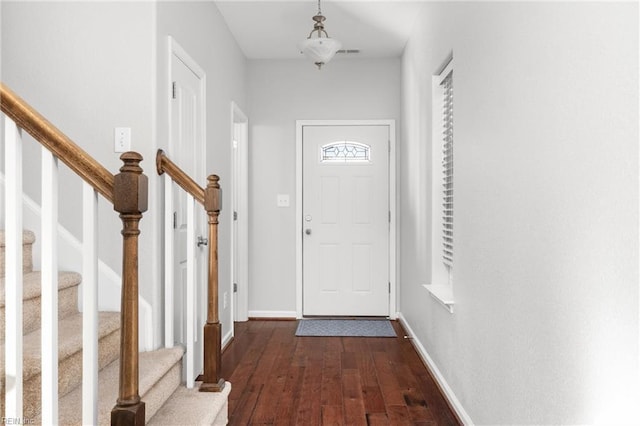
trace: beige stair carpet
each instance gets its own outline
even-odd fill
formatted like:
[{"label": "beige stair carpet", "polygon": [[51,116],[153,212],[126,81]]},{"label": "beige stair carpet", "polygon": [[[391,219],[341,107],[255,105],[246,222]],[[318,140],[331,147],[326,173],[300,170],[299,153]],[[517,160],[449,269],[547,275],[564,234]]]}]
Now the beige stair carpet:
[{"label": "beige stair carpet", "polygon": [[[194,389],[189,390],[180,385],[183,348],[175,347],[140,354],[139,377],[139,393],[145,404],[146,421],[158,425],[227,425],[228,407],[228,396],[232,386],[228,383],[223,391],[218,393],[201,393]],[[58,382],[59,404],[59,425],[82,425],[82,314],[77,311],[78,286],[81,282],[80,274],[72,272],[60,272],[58,282],[58,336],[59,378]],[[41,310],[41,273],[33,270],[32,251],[35,235],[26,230],[23,234],[23,327],[24,335],[23,348],[24,418],[29,420],[31,424],[41,424],[41,338],[40,334]],[[119,312],[99,312],[99,425],[110,425],[110,413],[117,400],[119,384],[120,316]],[[4,316],[5,300],[4,290],[5,286],[5,233],[0,229],[0,388],[4,396],[4,344],[5,320]],[[0,416],[4,417],[4,398],[0,398]]]},{"label": "beige stair carpet", "polygon": [[198,388],[199,383],[192,389],[188,389],[184,386],[180,386],[166,403],[149,422],[148,425],[155,426],[194,425],[200,426],[209,425],[219,426],[228,424],[228,397],[231,390],[231,384],[227,381],[224,389],[220,392],[199,392]]},{"label": "beige stair carpet", "polygon": [[[58,392],[61,397],[81,384],[82,376],[82,314],[77,313],[59,321],[58,338],[59,342],[58,353],[59,360],[58,373]],[[25,418],[35,418],[41,410],[41,342],[40,329],[24,336],[23,347],[23,378],[24,414]],[[120,347],[120,314],[112,312],[100,312],[99,317],[99,367],[104,367],[119,357]],[[4,395],[4,343],[0,347],[0,388]],[[0,409],[4,414],[4,397],[0,403]]]},{"label": "beige stair carpet", "polygon": [[[23,233],[23,272],[25,273],[29,272],[33,270],[32,251],[32,246],[35,241],[35,234],[31,231],[25,230]],[[5,230],[0,230],[0,277],[5,277]]]},{"label": "beige stair carpet", "polygon": [[[184,351],[181,346],[149,352],[140,353],[139,393],[145,403],[145,410],[147,421],[151,418],[171,395],[179,384],[181,375],[181,359]],[[110,425],[110,413],[115,405],[118,396],[119,382],[119,360],[116,360],[99,372],[99,391],[98,419],[100,425]],[[60,400],[59,412],[62,425],[80,425],[82,421],[81,405],[82,391],[80,386]]]},{"label": "beige stair carpet", "polygon": [[[41,316],[41,273],[38,271],[34,272],[25,273],[23,279],[23,333],[27,334],[40,328]],[[81,275],[74,272],[59,272],[58,279],[58,315],[60,320],[78,312],[77,308],[78,286],[81,281]],[[0,342],[4,342],[5,330],[5,279],[3,276],[0,280]]]}]

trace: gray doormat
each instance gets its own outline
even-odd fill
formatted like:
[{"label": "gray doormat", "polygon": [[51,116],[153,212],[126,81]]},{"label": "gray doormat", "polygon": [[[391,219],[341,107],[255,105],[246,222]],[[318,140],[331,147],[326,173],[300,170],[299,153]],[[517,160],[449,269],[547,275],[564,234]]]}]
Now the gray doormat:
[{"label": "gray doormat", "polygon": [[299,321],[296,336],[328,336],[351,337],[396,337],[396,334],[389,320],[378,320],[328,319],[304,319]]}]

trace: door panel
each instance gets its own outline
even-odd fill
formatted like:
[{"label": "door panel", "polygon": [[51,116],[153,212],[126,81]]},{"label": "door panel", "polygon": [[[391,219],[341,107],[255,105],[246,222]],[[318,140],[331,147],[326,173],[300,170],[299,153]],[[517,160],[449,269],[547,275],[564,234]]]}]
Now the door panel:
[{"label": "door panel", "polygon": [[[185,345],[189,350],[193,344],[193,359],[186,363],[183,373],[183,379],[189,383],[202,371],[203,365],[202,326],[206,321],[206,281],[205,277],[206,255],[206,247],[188,247],[191,241],[195,242],[199,235],[206,235],[202,210],[199,206],[195,208],[193,234],[188,236],[189,230],[187,224],[189,212],[188,206],[191,201],[187,193],[173,184],[173,194],[175,213],[174,256],[174,296],[175,300],[174,325],[177,343]],[[176,56],[172,55],[171,77],[175,84],[171,112],[172,128],[170,153],[177,165],[198,182],[204,182],[204,141],[202,117],[203,112],[202,81],[190,68]],[[189,261],[193,262],[196,287],[193,294],[188,294],[187,289],[188,274],[187,267]],[[191,308],[195,320],[192,329],[187,330],[186,311]]]},{"label": "door panel", "polygon": [[346,126],[342,125],[310,125],[303,128],[303,315],[389,316],[389,127],[385,125]]}]

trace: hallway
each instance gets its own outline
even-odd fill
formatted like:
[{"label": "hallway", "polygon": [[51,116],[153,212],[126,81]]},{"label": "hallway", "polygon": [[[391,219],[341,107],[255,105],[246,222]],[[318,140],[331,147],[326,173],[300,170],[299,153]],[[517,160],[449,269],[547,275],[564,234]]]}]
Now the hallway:
[{"label": "hallway", "polygon": [[[268,321],[256,320],[236,324],[236,337],[223,353],[223,377],[234,384],[229,399],[229,425],[265,424],[308,425],[454,425],[458,424],[436,385],[408,340],[401,338],[294,337],[298,321]],[[404,331],[398,321],[392,321],[398,336],[405,336]]]},{"label": "hallway", "polygon": [[[204,171],[220,176],[222,210],[219,216],[218,316],[222,346],[234,340],[224,354],[224,378],[232,382],[231,422],[319,424],[322,419],[351,424],[352,414],[363,424],[396,417],[449,425],[453,418],[420,361],[424,359],[455,416],[465,424],[638,424],[640,392],[640,190],[639,61],[640,9],[638,1],[556,2],[405,0],[322,0],[329,33],[354,53],[339,53],[320,70],[296,46],[308,36],[317,0],[107,1],[67,1],[39,2],[0,0],[1,80],[113,174],[121,168],[115,129],[130,129],[130,149],[144,157],[140,165],[148,179],[148,209],[140,223],[139,250],[139,341],[147,351],[182,343],[166,318],[193,318],[187,307],[205,299],[169,297],[173,282],[163,267],[171,263],[163,242],[174,212],[162,202],[165,177],[158,175],[153,161],[159,149],[176,158],[175,135],[170,113],[174,99],[172,49],[183,50],[207,76],[201,99],[206,106],[201,131],[205,134]],[[389,317],[398,318],[413,338],[418,357],[407,340],[294,338],[295,318],[303,317],[304,237],[303,157],[297,122],[383,120],[395,123],[396,153],[388,174],[395,179],[388,214],[389,239],[397,245],[388,273]],[[99,310],[121,309],[122,222],[102,199],[98,204]],[[82,187],[66,167],[60,167],[57,221],[71,242],[84,240]],[[24,140],[22,194],[39,206],[42,201],[42,152],[27,135]],[[76,257],[59,245],[59,270],[80,271]],[[34,209],[23,219],[24,228],[37,230],[42,222]],[[243,146],[243,178],[234,165],[238,146]],[[241,120],[246,140],[238,145],[236,128]],[[0,140],[0,169],[8,156]],[[292,320],[243,322],[249,318]],[[244,225],[236,240],[236,221]]]}]

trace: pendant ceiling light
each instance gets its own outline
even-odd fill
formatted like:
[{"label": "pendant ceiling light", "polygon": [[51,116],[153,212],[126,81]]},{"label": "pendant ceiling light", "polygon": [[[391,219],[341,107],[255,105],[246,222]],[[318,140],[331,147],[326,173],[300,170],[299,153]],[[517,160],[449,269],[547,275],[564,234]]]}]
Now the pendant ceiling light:
[{"label": "pendant ceiling light", "polygon": [[298,46],[302,53],[313,61],[317,65],[319,70],[325,64],[331,60],[336,53],[341,47],[341,42],[328,36],[323,23],[326,19],[321,12],[320,0],[318,0],[318,13],[312,18],[315,23],[313,29],[307,39],[300,42]]}]

